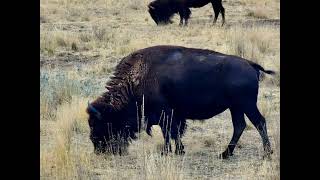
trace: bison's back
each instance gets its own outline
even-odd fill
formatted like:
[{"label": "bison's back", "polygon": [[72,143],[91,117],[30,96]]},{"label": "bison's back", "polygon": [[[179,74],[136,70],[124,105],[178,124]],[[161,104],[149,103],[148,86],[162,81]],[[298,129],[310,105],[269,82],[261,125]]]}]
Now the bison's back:
[{"label": "bison's back", "polygon": [[184,113],[189,119],[205,119],[222,112],[237,101],[241,101],[249,96],[256,97],[258,85],[258,81],[255,69],[245,60],[241,58],[227,55],[208,50],[195,49],[176,46],[155,46],[140,51],[138,52],[147,55],[145,61],[149,66],[149,70],[146,79],[146,85],[144,90],[145,98],[154,99],[154,96],[161,96],[156,98],[163,100],[171,106],[176,108],[176,110]]},{"label": "bison's back", "polygon": [[210,0],[187,0],[187,5],[188,7],[199,8],[204,6],[211,2]]}]

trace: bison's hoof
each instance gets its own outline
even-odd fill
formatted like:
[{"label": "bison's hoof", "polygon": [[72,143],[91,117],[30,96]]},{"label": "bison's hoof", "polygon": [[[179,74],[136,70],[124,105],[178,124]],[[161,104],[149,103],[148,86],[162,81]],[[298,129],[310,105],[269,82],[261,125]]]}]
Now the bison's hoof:
[{"label": "bison's hoof", "polygon": [[271,160],[271,154],[273,154],[273,151],[271,150],[267,151],[266,150],[263,156],[263,159],[266,159]]},{"label": "bison's hoof", "polygon": [[185,151],[183,150],[176,150],[175,153],[177,155],[184,155],[185,153]]},{"label": "bison's hoof", "polygon": [[226,151],[222,153],[219,155],[220,160],[221,159],[227,159],[231,156],[233,156],[233,154],[228,152],[229,151]]},{"label": "bison's hoof", "polygon": [[170,153],[168,151],[161,151],[161,156],[166,156]]},{"label": "bison's hoof", "polygon": [[169,149],[163,149],[161,152],[162,157],[163,156],[165,156],[169,155],[169,153],[173,152]]},{"label": "bison's hoof", "polygon": [[271,154],[264,154],[262,158],[265,160],[271,160],[272,158],[271,159]]}]

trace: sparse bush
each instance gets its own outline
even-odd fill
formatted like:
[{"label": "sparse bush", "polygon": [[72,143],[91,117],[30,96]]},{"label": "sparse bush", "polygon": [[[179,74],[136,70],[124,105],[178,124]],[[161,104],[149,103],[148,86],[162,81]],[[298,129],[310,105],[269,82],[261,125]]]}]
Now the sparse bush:
[{"label": "sparse bush", "polygon": [[64,38],[60,36],[57,36],[56,38],[56,42],[58,46],[66,47],[67,45],[67,44]]},{"label": "sparse bush", "polygon": [[81,41],[86,43],[91,41],[92,40],[92,36],[90,34],[86,33],[80,33],[79,36],[79,38]]},{"label": "sparse bush", "polygon": [[40,111],[41,117],[46,119],[50,119],[54,118],[55,113],[58,106],[64,103],[71,102],[72,96],[81,95],[85,97],[91,96],[95,94],[97,89],[94,88],[98,85],[95,85],[91,82],[87,80],[82,80],[82,81],[75,79],[71,78],[68,74],[60,71],[54,72],[40,71]]},{"label": "sparse bush", "polygon": [[89,14],[84,11],[81,18],[81,21],[88,21],[89,23],[90,19],[90,14]]},{"label": "sparse bush", "polygon": [[143,5],[141,0],[129,0],[128,3],[129,4],[128,7],[134,10],[140,10]]},{"label": "sparse bush", "polygon": [[251,43],[258,48],[259,52],[262,54],[268,53],[268,50],[269,52],[272,37],[267,33],[265,29],[262,28],[261,30],[255,29],[253,29],[249,34],[248,32],[248,37]]},{"label": "sparse bush", "polygon": [[106,33],[106,29],[104,27],[98,26],[93,26],[92,29],[94,35],[96,39],[98,39],[100,41],[104,40],[105,35]]},{"label": "sparse bush", "polygon": [[247,14],[247,16],[249,16],[261,19],[267,19],[268,17],[268,12],[266,11],[262,8],[257,8],[253,10],[250,10]]},{"label": "sparse bush", "polygon": [[74,41],[71,45],[71,49],[74,51],[78,51],[78,47],[76,43]]},{"label": "sparse bush", "polygon": [[42,52],[49,55],[50,56],[54,55],[55,51],[57,47],[57,45],[55,41],[54,41],[52,36],[50,34],[44,33],[46,34],[40,34],[40,52]]},{"label": "sparse bush", "polygon": [[212,139],[205,139],[204,142],[204,146],[207,147],[214,147],[215,143],[216,142]]},{"label": "sparse bush", "polygon": [[67,16],[66,15],[67,20],[72,22],[77,20],[79,16],[80,18],[81,16],[81,9],[77,8],[75,8],[69,7],[66,12]]},{"label": "sparse bush", "polygon": [[40,91],[41,105],[39,105],[43,108],[39,109],[44,111],[39,113],[42,115],[48,116],[46,115],[52,116],[58,106],[59,105],[65,102],[70,102],[72,97],[72,95],[76,95],[79,94],[79,87],[77,87],[76,83],[73,81],[67,78],[66,74],[58,74],[52,75],[46,72],[41,72],[40,75]]}]

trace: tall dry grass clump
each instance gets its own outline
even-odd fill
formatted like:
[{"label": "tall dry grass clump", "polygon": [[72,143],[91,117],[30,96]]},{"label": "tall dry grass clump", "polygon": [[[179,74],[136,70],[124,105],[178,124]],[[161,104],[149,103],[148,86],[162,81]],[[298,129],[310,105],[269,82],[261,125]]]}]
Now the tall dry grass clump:
[{"label": "tall dry grass clump", "polygon": [[69,103],[65,103],[58,107],[57,111],[56,122],[54,129],[53,142],[52,148],[42,149],[40,156],[41,177],[45,178],[50,176],[55,177],[58,179],[89,179],[91,175],[90,176],[89,170],[92,166],[90,159],[90,154],[80,149],[75,149],[72,142],[74,134],[76,133],[76,129],[81,129],[82,133],[88,131],[86,120],[87,116],[85,111],[87,100],[85,99],[81,99],[77,97],[73,97],[73,101]]},{"label": "tall dry grass clump", "polygon": [[153,153],[151,154],[144,154],[145,157],[143,157],[145,164],[144,168],[142,169],[145,175],[145,179],[152,180],[160,180],[164,179],[169,180],[182,180],[186,177],[184,177],[184,172],[185,170],[183,166],[184,164],[179,157],[169,156],[162,157],[159,153]]},{"label": "tall dry grass clump", "polygon": [[268,9],[267,11],[265,7],[257,7],[251,10],[247,13],[247,16],[250,16],[261,19],[267,19],[268,17]]},{"label": "tall dry grass clump", "polygon": [[47,55],[52,56],[56,53],[63,50],[66,51],[77,51],[77,49],[73,48],[79,46],[80,42],[80,41],[77,34],[72,32],[66,32],[58,30],[54,31],[40,33],[40,52],[41,52]]},{"label": "tall dry grass clump", "polygon": [[267,27],[261,27],[247,28],[239,26],[231,29],[227,32],[226,37],[230,48],[228,53],[236,55],[245,58],[258,61],[260,59],[266,54],[275,49],[272,48],[273,43],[272,41],[275,36],[276,33],[273,32],[277,30]]},{"label": "tall dry grass clump", "polygon": [[278,13],[271,13],[273,9],[274,10],[279,9],[279,0],[244,0],[240,2],[242,2],[246,5],[247,5],[249,9],[246,15],[249,17],[251,17],[261,19],[267,19],[272,18],[279,15]]}]

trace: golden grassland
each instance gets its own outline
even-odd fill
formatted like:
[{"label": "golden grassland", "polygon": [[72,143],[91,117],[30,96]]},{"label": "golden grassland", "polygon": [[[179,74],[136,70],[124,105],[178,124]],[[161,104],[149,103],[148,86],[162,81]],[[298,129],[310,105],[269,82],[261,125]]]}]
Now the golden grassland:
[{"label": "golden grassland", "polygon": [[[212,25],[212,6],[208,5],[199,9],[192,9],[191,18],[187,27],[178,27],[179,19],[177,15],[173,17],[174,23],[166,26],[156,26],[147,11],[148,0],[40,0],[40,62],[41,66],[40,81],[40,179],[167,179],[280,179],[280,65],[279,0],[234,0],[222,1],[226,11],[226,25],[221,27],[221,16],[218,20],[216,25]],[[217,155],[224,150],[232,135],[232,124],[229,110],[204,122],[188,120],[188,128],[183,140],[187,153],[183,156],[170,155],[166,157],[161,156],[159,150],[163,142],[161,132],[158,127],[153,127],[153,138],[143,133],[140,138],[132,143],[127,156],[95,156],[89,137],[89,129],[85,110],[88,101],[92,100],[105,91],[104,87],[119,59],[137,49],[160,44],[179,45],[189,47],[210,49],[224,53],[237,55],[257,62],[266,68],[278,71],[274,77],[267,75],[260,85],[258,105],[266,119],[270,138],[274,152],[271,160],[262,159],[263,151],[262,144],[259,134],[248,120],[247,128],[241,137],[234,156],[227,160],[218,159]]]}]

